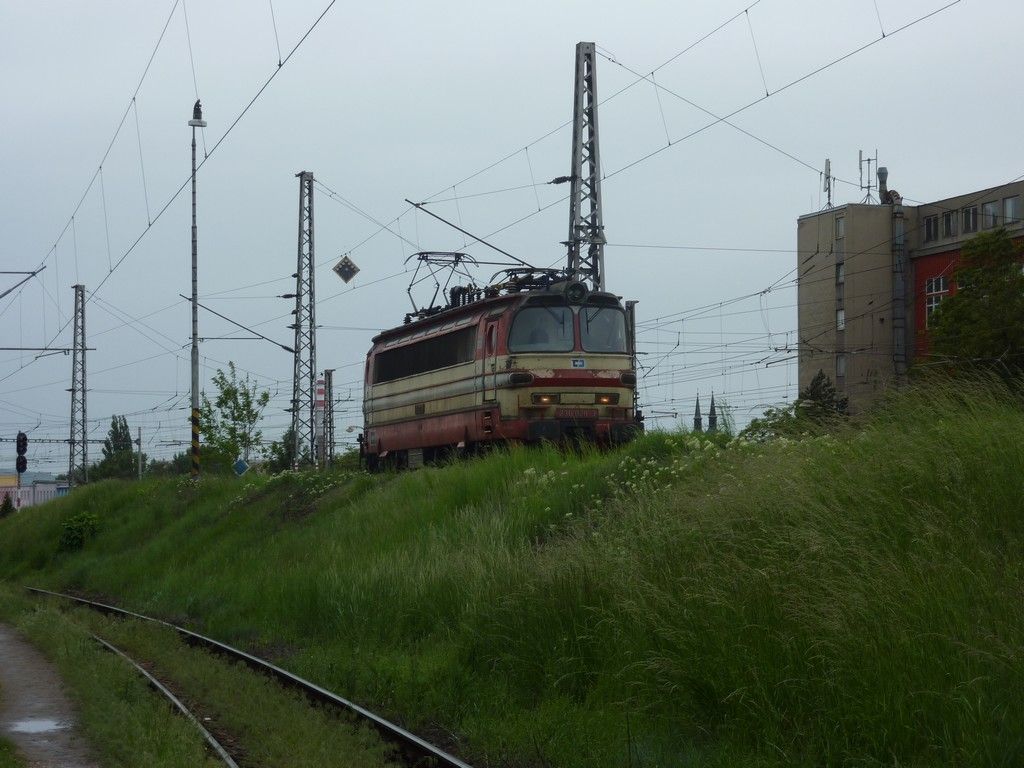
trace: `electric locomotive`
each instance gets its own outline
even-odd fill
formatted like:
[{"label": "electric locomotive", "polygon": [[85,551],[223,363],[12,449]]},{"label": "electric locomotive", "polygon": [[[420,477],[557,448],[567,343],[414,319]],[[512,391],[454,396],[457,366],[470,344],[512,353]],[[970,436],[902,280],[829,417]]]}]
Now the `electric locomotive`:
[{"label": "electric locomotive", "polygon": [[407,324],[376,335],[366,358],[363,412],[365,425],[359,439],[361,455],[370,470],[382,467],[411,468],[452,453],[473,452],[497,444],[581,440],[610,445],[630,440],[642,427],[642,416],[637,409],[633,301],[623,305],[619,297],[604,291],[593,291],[561,270],[506,270],[504,281],[484,288],[452,287],[447,306],[407,318]]}]

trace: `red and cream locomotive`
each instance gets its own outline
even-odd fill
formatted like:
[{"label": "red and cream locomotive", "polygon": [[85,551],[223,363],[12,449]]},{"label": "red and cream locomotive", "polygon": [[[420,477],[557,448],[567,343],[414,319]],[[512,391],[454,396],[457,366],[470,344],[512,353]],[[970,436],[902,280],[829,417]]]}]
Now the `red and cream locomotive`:
[{"label": "red and cream locomotive", "polygon": [[484,289],[458,287],[451,289],[448,306],[376,336],[366,359],[363,412],[365,424],[359,448],[368,468],[414,467],[454,452],[470,452],[500,443],[581,440],[610,445],[630,440],[643,425],[637,408],[633,302],[623,303],[611,293],[588,290],[586,283],[566,279],[566,273],[553,270],[508,270],[505,281]]}]

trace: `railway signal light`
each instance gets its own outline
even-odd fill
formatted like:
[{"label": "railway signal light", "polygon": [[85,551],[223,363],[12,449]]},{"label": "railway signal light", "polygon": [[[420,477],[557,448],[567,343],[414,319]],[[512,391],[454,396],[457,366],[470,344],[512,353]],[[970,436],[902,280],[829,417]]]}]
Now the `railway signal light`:
[{"label": "railway signal light", "polygon": [[28,446],[28,438],[25,432],[18,432],[16,439],[16,450],[17,454],[16,465],[16,470],[18,474],[24,473],[27,468],[27,460],[25,456]]}]

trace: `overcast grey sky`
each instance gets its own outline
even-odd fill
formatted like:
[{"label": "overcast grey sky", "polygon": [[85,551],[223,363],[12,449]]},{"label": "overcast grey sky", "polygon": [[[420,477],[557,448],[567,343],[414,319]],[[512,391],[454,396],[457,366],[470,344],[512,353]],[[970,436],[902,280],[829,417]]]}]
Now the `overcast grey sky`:
[{"label": "overcast grey sky", "polygon": [[[696,392],[728,400],[738,423],[795,394],[795,310],[796,218],[823,205],[819,170],[828,156],[838,183],[836,203],[859,200],[857,150],[877,151],[893,188],[920,202],[1000,184],[1024,173],[1022,101],[1016,89],[1023,8],[1018,0],[964,0],[904,30],[899,28],[945,6],[946,0],[766,0],[758,2],[352,3],[338,0],[199,171],[200,294],[208,305],[288,345],[291,303],[273,296],[293,289],[298,195],[295,173],[304,169],[370,216],[424,249],[463,249],[486,261],[492,253],[408,207],[402,199],[435,200],[434,210],[485,236],[534,265],[562,264],[567,226],[565,187],[542,184],[569,168],[571,105],[574,45],[582,39],[598,43],[601,141],[609,289],[640,302],[644,407],[657,425],[689,422]],[[71,315],[73,282],[88,290],[90,436],[103,437],[115,412],[143,429],[146,453],[166,458],[187,438],[189,309],[190,214],[188,190],[167,205],[189,174],[190,115],[197,89],[208,121],[204,146],[211,150],[277,67],[279,57],[269,2],[0,2],[2,270],[46,268],[39,278],[0,301],[0,346],[43,346]],[[409,306],[404,262],[415,248],[317,190],[316,221],[319,365],[337,368],[338,434],[359,423],[361,364],[374,331],[400,323]],[[64,438],[68,432],[70,357],[0,352],[0,433]],[[272,439],[286,428],[292,357],[263,342],[210,340],[202,345],[203,379],[232,359],[274,395],[263,430]],[[278,0],[273,7],[282,54],[286,57],[330,0]],[[35,470],[65,470],[67,447],[35,445],[29,455]],[[363,270],[345,287],[329,269],[346,252]],[[228,336],[236,329],[203,312],[201,335]],[[731,127],[708,116],[679,96],[719,116],[747,107],[729,121],[793,158]],[[885,39],[795,85],[790,83],[881,37]],[[168,18],[167,29],[131,108],[131,99]],[[630,71],[654,76],[662,91]],[[53,344],[71,344],[67,327]],[[195,80],[186,35],[187,9]]]}]

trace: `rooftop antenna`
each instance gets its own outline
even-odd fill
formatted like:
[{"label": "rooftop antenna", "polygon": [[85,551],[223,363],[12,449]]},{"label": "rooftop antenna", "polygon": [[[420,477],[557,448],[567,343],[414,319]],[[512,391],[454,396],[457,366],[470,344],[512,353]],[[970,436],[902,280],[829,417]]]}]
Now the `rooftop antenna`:
[{"label": "rooftop antenna", "polygon": [[827,198],[826,209],[830,209],[833,207],[832,196],[832,180],[830,159],[826,158],[825,162],[824,177],[824,188]]},{"label": "rooftop antenna", "polygon": [[[873,182],[874,176],[871,170],[872,162],[877,169],[878,159],[878,153],[876,148],[874,158],[864,158],[864,154],[863,150],[859,150],[860,187],[861,191],[866,191],[866,195],[862,202],[869,204],[876,202],[872,195],[872,189],[876,188]],[[864,165],[867,165],[867,181],[865,185]]]}]

